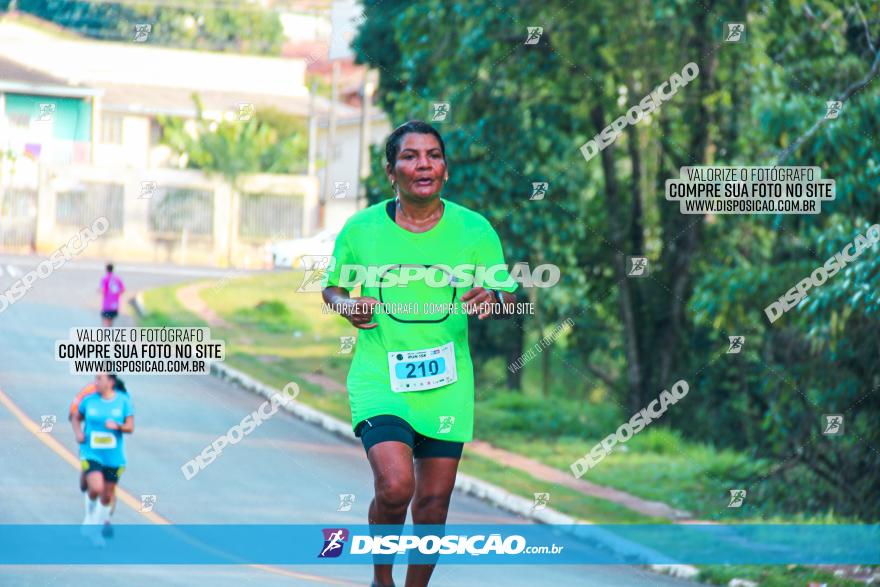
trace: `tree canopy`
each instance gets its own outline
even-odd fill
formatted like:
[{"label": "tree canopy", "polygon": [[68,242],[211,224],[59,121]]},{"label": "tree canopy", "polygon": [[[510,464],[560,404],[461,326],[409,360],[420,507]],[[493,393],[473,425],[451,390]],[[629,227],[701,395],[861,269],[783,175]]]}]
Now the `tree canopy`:
[{"label": "tree canopy", "polygon": [[[880,299],[877,294],[880,246],[873,247],[773,325],[762,310],[880,218],[875,134],[880,128],[877,68],[880,58],[880,9],[876,3],[787,0],[769,4],[752,1],[635,0],[625,6],[610,2],[467,2],[378,0],[365,2],[365,20],[354,42],[359,61],[380,70],[379,100],[395,126],[411,118],[427,120],[433,102],[449,102],[451,119],[437,125],[446,142],[450,173],[445,196],[485,214],[501,236],[508,260],[558,264],[564,277],[557,287],[532,293],[540,308],[535,317],[478,327],[474,337],[494,344],[474,346],[486,361],[497,355],[516,357],[527,337],[536,336],[569,317],[576,321],[566,349],[556,349],[573,392],[586,396],[599,388],[630,415],[682,377],[692,384],[687,407],[670,412],[664,421],[690,438],[743,450],[769,464],[753,490],[783,509],[795,511],[820,507],[872,519],[880,515],[880,433],[872,423],[880,407]],[[836,180],[836,198],[817,215],[685,215],[664,198],[665,180],[678,177],[681,166],[772,164],[821,166],[823,177]],[[579,147],[691,61],[699,66],[699,76],[639,123],[627,126],[616,141],[587,162]],[[378,148],[368,194],[374,201],[389,196]],[[844,414],[848,435],[831,438],[821,434],[824,414]],[[650,274],[641,280],[627,277],[627,256],[647,257]],[[745,24],[742,40],[726,42],[727,23]],[[727,355],[728,336],[744,336],[743,352]],[[827,100],[844,102],[838,119],[825,119]],[[550,183],[543,200],[530,200],[532,182]],[[542,28],[537,43],[525,44],[530,26]],[[545,382],[552,376],[549,348],[543,354]],[[518,376],[507,376],[508,386],[522,387]]]}]

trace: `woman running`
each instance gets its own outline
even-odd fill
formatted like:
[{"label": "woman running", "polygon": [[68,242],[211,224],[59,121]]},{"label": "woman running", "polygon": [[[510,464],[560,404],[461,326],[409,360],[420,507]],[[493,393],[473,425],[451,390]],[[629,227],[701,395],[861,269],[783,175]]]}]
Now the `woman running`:
[{"label": "woman running", "polygon": [[[87,396],[98,392],[97,385],[97,375],[95,380],[82,388],[70,405],[68,418],[72,425],[76,437],[81,430],[81,425],[76,419],[81,401]],[[90,499],[88,493],[88,487],[86,481],[86,472],[83,470],[80,475],[79,483],[81,492],[83,493],[86,513],[89,513]],[[118,391],[127,394],[127,390],[123,381],[117,377],[114,387]],[[115,512],[116,504],[116,497],[114,492],[111,507],[110,516]]]},{"label": "woman running", "polygon": [[125,290],[124,283],[117,275],[113,273],[114,266],[111,264],[106,264],[106,275],[101,279],[100,289],[102,296],[102,325],[105,327],[111,327],[118,314],[119,302],[120,298]]},{"label": "woman running", "polygon": [[[76,414],[74,430],[80,446],[80,457],[87,484],[88,496],[84,521],[84,531],[90,526],[101,525],[103,536],[113,536],[109,521],[116,485],[126,464],[123,433],[132,433],[134,429],[134,414],[132,404],[127,392],[117,392],[117,378],[115,374],[101,373],[96,376],[97,393],[85,396],[80,402]],[[95,543],[103,544],[103,539],[95,535]],[[81,422],[85,423],[84,429],[79,428]]]},{"label": "woman running", "polygon": [[[505,264],[500,240],[490,223],[482,215],[440,197],[448,175],[444,141],[433,127],[421,121],[409,121],[393,131],[386,142],[386,174],[397,197],[362,210],[349,219],[337,239],[334,251],[335,263],[326,275],[323,299],[361,331],[347,381],[354,433],[361,439],[374,475],[375,496],[369,507],[370,525],[403,525],[410,503],[413,524],[445,524],[464,442],[472,441],[474,406],[473,369],[468,344],[468,314],[477,313],[479,318],[508,316],[504,304],[513,304],[515,285],[506,270],[493,274],[499,289],[459,287],[451,268],[465,264],[487,267]],[[405,287],[378,287],[378,283],[361,282],[362,297],[350,298],[346,264],[378,269],[384,284],[397,280],[410,269],[425,269],[424,283],[410,281]],[[408,566],[405,587],[427,586],[434,564]],[[373,587],[393,587],[392,565],[374,564]],[[399,310],[373,311],[380,302],[384,308],[417,308],[414,314]]]}]

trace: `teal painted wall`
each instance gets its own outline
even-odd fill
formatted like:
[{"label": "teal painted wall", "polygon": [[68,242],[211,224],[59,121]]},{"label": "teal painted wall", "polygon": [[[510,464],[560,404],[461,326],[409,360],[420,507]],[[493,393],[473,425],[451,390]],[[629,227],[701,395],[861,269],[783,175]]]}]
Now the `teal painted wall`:
[{"label": "teal painted wall", "polygon": [[53,138],[79,142],[86,142],[90,141],[91,119],[91,107],[88,100],[77,98],[16,94],[7,93],[5,97],[6,103],[6,114],[11,115],[28,115],[32,124],[40,118],[40,104],[55,104],[55,109],[53,120]]}]

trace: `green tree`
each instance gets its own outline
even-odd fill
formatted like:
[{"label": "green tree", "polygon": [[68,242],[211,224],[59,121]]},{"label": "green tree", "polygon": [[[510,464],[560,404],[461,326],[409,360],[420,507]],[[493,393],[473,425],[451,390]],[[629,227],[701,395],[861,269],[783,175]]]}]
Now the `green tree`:
[{"label": "green tree", "polygon": [[[771,6],[751,1],[635,0],[622,15],[619,3],[513,2],[500,6],[488,0],[453,5],[435,0],[400,2],[385,0],[365,3],[365,20],[354,43],[359,61],[380,69],[379,99],[394,125],[411,118],[428,119],[431,101],[451,102],[452,122],[439,125],[449,148],[450,179],[445,196],[481,211],[496,226],[511,261],[554,262],[563,270],[561,285],[538,296],[541,315],[519,324],[535,338],[551,323],[574,317],[573,348],[558,354],[567,384],[605,388],[631,414],[681,377],[697,392],[663,420],[701,441],[738,447],[769,464],[764,478],[751,481],[769,507],[803,511],[829,506],[844,514],[876,518],[879,513],[878,432],[868,424],[878,413],[877,330],[877,257],[861,259],[779,325],[768,326],[762,309],[837,250],[880,216],[876,151],[869,140],[878,130],[877,75],[880,11],[875,3],[780,1]],[[838,181],[837,198],[819,217],[688,217],[663,199],[665,183],[685,165],[768,164],[783,156],[790,163],[818,165]],[[587,162],[577,149],[688,62],[699,65],[700,75],[641,123],[627,126],[616,142]],[[477,355],[515,355],[524,335],[512,322],[475,327]],[[822,413],[847,412],[854,434],[826,442],[818,428]],[[372,202],[388,196],[380,152],[375,149],[369,193]],[[627,255],[649,257],[650,277],[635,280],[625,275]],[[723,43],[725,22],[746,22],[747,43]],[[845,97],[845,115],[837,122],[823,122],[825,100]],[[746,335],[747,350],[740,355],[725,355],[729,335]],[[531,181],[550,181],[546,199],[535,202],[527,200]],[[538,44],[524,45],[527,26],[544,26]],[[714,478],[707,470],[707,487],[724,493],[731,480]],[[551,379],[546,353],[544,382]]]},{"label": "green tree", "polygon": [[159,119],[163,129],[163,142],[178,154],[186,156],[188,167],[220,174],[233,185],[243,173],[303,173],[307,164],[307,136],[302,122],[282,112],[273,109],[259,110],[246,120],[230,120],[214,121],[204,117],[201,100],[194,94],[197,111],[195,132],[189,132],[183,119],[163,116]]},{"label": "green tree", "polygon": [[[18,9],[90,37],[107,40],[130,41],[134,38],[135,25],[147,24],[151,26],[148,43],[173,47],[257,54],[278,55],[284,39],[282,27],[277,13],[251,8],[221,8],[177,7],[148,4],[119,4],[70,0],[18,0]],[[8,0],[4,4],[8,8]]]}]

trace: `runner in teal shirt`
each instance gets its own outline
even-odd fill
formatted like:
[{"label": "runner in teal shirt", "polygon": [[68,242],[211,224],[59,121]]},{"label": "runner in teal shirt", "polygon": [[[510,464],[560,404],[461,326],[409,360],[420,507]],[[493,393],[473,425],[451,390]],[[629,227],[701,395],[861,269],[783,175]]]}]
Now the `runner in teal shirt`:
[{"label": "runner in teal shirt", "polygon": [[[98,393],[94,393],[85,397],[79,405],[79,412],[85,423],[84,429],[85,441],[80,448],[80,460],[93,460],[105,467],[119,468],[126,465],[125,441],[123,433],[119,429],[128,417],[133,415],[132,403],[128,395],[114,391],[112,399],[105,399]],[[107,427],[108,420],[117,425],[112,429]]]},{"label": "runner in teal shirt", "polygon": [[[77,441],[80,445],[80,456],[87,487],[83,529],[85,535],[89,535],[96,544],[103,545],[103,537],[113,536],[110,518],[116,485],[127,461],[126,457],[124,434],[134,432],[134,412],[129,395],[115,389],[124,387],[115,374],[99,373],[95,378],[96,393],[84,397],[77,408],[74,430]],[[101,527],[101,536],[89,530]]]}]

